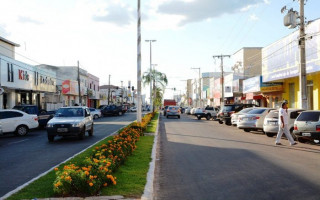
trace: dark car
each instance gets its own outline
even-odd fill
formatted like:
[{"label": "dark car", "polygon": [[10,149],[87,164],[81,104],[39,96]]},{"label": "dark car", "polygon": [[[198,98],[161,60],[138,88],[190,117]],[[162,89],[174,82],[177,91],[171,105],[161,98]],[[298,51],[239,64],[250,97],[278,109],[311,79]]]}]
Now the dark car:
[{"label": "dark car", "polygon": [[55,115],[47,124],[47,133],[48,139],[50,142],[54,141],[54,137],[57,136],[78,136],[79,139],[83,139],[85,135],[85,132],[88,131],[90,137],[91,136],[93,135],[93,118],[91,114],[90,113],[89,108],[85,107],[75,106],[71,106],[73,107],[63,107],[57,110],[56,114]]},{"label": "dark car", "polygon": [[218,120],[220,124],[225,123],[227,125],[232,125],[231,120],[231,115],[240,111],[245,108],[257,106],[254,104],[225,104],[220,110],[217,116],[217,120]]},{"label": "dark car", "polygon": [[124,114],[125,113],[125,109],[124,111],[123,106],[109,105],[104,107],[101,110],[102,115],[105,116],[116,115],[120,116]]},{"label": "dark car", "polygon": [[167,110],[169,106],[165,106],[163,111],[163,115],[166,116]]},{"label": "dark car", "polygon": [[37,105],[16,105],[18,106],[14,106],[13,109],[22,111],[29,114],[36,115],[38,116],[38,120],[39,124],[40,127],[44,127],[46,126],[48,121],[54,117],[55,111],[47,111],[43,109],[39,109]]}]

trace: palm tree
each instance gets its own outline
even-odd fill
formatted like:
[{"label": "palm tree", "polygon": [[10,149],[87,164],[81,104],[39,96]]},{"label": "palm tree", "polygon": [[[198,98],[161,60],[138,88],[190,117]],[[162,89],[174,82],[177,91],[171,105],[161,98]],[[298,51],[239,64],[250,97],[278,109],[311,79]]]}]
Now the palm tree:
[{"label": "palm tree", "polygon": [[[160,72],[156,70],[149,69],[146,73],[145,71],[142,78],[144,86],[148,84],[153,84],[153,99],[156,99],[156,94],[155,89],[159,84],[162,88],[163,90],[163,92],[168,83],[168,80],[166,74]],[[154,107],[153,105],[153,110],[151,111],[154,111]]]},{"label": "palm tree", "polygon": [[153,104],[158,107],[162,105],[163,95],[163,91],[160,87],[156,87],[155,90],[155,97],[153,101],[154,102]]}]

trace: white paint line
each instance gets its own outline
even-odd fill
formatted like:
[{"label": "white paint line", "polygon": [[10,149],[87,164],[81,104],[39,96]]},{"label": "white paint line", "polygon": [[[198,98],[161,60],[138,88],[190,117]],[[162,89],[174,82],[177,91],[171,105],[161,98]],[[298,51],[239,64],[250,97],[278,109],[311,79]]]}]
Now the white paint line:
[{"label": "white paint line", "polygon": [[105,137],[81,151],[57,165],[51,168],[45,172],[41,174],[27,182],[13,190],[4,195],[5,196],[0,197],[0,200],[6,199],[7,198],[16,193],[30,184],[38,179],[52,171],[55,168],[66,162],[67,162],[76,156],[84,152],[85,151],[108,137],[115,135],[118,131],[126,126],[128,125],[126,125],[116,131]]},{"label": "white paint line", "polygon": [[158,135],[159,125],[159,120],[160,114],[159,112],[158,118],[158,122],[156,131],[153,145],[151,158],[152,158],[151,162],[149,164],[149,169],[147,175],[147,181],[146,185],[144,189],[144,192],[141,198],[141,200],[152,200],[154,195],[153,186],[154,183],[155,167],[156,156]]},{"label": "white paint line", "polygon": [[26,141],[30,139],[23,139],[25,140],[15,141],[17,142],[8,143],[8,145],[20,143]]}]

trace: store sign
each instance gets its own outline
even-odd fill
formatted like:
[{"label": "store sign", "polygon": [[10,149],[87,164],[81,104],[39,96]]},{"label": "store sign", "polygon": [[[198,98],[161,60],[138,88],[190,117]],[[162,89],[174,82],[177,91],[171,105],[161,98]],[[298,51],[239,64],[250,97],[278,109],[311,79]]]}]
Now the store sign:
[{"label": "store sign", "polygon": [[19,80],[22,80],[29,81],[29,75],[27,71],[23,70],[20,70],[19,68],[18,73]]},{"label": "store sign", "polygon": [[261,77],[259,76],[255,76],[257,77],[254,77],[247,79],[243,81],[243,93],[246,93],[259,92],[260,90]]},{"label": "store sign", "polygon": [[68,80],[66,80],[62,82],[62,94],[69,94],[76,95],[78,94],[77,89],[78,88],[76,82],[77,81]]},{"label": "store sign", "polygon": [[[266,82],[274,81],[287,78],[299,76],[300,60],[300,51],[298,43],[299,31],[295,31],[295,32],[272,44],[262,49],[262,70],[263,80]],[[310,73],[320,71],[320,41],[317,37],[313,37],[306,40],[306,69],[307,73]],[[306,35],[312,35],[320,32],[320,19],[310,23],[306,28]]]},{"label": "store sign", "polygon": [[49,78],[46,76],[40,76],[40,83],[43,84],[50,85],[54,85],[54,80],[50,78]]}]

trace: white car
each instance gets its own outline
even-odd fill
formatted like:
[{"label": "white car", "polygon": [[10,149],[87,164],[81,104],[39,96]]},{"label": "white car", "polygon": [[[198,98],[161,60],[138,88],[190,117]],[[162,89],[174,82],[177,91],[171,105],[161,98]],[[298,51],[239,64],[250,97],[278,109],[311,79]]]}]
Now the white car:
[{"label": "white car", "polygon": [[39,125],[38,121],[38,117],[39,116],[35,115],[28,114],[22,111],[13,109],[7,109],[3,110],[0,110],[0,122],[2,126],[2,130],[3,134],[8,133],[12,133],[13,131],[16,135],[20,136],[24,136],[28,133],[30,129],[34,129],[38,127]]},{"label": "white car", "polygon": [[98,119],[99,118],[102,116],[101,111],[100,109],[90,108],[89,107],[90,112],[94,119]]},{"label": "white car", "polygon": [[137,108],[135,107],[131,107],[130,110],[132,112],[137,112]]}]

